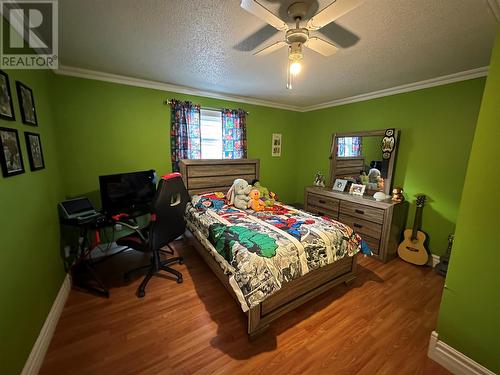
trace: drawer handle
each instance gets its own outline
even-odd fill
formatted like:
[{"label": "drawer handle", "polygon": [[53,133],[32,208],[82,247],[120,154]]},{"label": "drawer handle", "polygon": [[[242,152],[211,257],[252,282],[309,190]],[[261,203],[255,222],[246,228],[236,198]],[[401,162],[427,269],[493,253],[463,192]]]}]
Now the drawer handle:
[{"label": "drawer handle", "polygon": [[363,226],[359,224],[355,223],[352,225],[357,228],[362,228]]},{"label": "drawer handle", "polygon": [[364,211],[363,210],[355,209],[355,212],[359,214],[364,214]]},{"label": "drawer handle", "polygon": [[326,204],[326,201],[322,200],[319,200],[319,203],[322,204]]}]

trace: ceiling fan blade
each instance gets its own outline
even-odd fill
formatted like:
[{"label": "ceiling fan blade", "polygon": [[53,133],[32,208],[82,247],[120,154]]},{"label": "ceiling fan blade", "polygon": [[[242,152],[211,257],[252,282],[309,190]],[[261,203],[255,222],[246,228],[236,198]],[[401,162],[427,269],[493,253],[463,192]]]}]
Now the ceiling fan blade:
[{"label": "ceiling fan blade", "polygon": [[365,0],[336,0],[326,7],[319,12],[310,19],[307,24],[307,28],[311,30],[317,30],[341,17],[361,4]]},{"label": "ceiling fan blade", "polygon": [[284,41],[278,41],[254,53],[253,55],[258,55],[262,56],[267,55],[273,52],[282,47],[286,46],[288,44]]},{"label": "ceiling fan blade", "polygon": [[278,30],[283,31],[288,30],[288,25],[256,0],[242,0],[240,5],[243,9],[261,19],[269,24]]},{"label": "ceiling fan blade", "polygon": [[334,54],[338,51],[338,48],[333,44],[320,38],[316,37],[311,37],[304,46],[324,56],[330,56]]}]

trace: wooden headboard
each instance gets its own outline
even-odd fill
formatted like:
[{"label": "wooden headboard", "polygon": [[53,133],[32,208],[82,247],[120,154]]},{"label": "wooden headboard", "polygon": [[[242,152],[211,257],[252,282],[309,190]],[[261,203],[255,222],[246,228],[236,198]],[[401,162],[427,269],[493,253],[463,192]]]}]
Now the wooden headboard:
[{"label": "wooden headboard", "polygon": [[204,160],[188,160],[184,159],[179,161],[180,171],[185,185],[190,195],[216,191],[226,192],[231,186],[235,178],[242,178],[250,183],[254,179],[259,179],[259,159],[219,160],[208,159]]}]

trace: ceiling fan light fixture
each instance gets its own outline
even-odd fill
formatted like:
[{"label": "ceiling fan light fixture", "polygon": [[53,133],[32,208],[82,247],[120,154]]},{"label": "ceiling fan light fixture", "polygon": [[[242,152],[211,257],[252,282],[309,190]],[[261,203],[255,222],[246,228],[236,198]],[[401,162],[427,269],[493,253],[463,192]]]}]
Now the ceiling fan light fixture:
[{"label": "ceiling fan light fixture", "polygon": [[300,62],[301,61],[292,61],[290,65],[290,72],[293,76],[297,75],[301,72],[302,66]]},{"label": "ceiling fan light fixture", "polygon": [[288,58],[289,60],[288,68],[291,75],[297,75],[301,72],[302,66],[301,61],[303,58],[302,47],[302,43],[292,43],[289,48]]}]

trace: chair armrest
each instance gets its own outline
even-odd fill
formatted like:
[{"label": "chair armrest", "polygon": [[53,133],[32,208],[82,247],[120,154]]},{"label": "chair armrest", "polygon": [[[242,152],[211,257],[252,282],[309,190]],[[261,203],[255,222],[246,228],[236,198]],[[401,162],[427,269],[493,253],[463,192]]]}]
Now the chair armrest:
[{"label": "chair armrest", "polygon": [[147,241],[146,239],[140,230],[140,227],[137,225],[132,225],[126,222],[120,221],[116,221],[115,224],[118,224],[130,229],[134,231],[139,235],[142,240],[146,242]]}]

